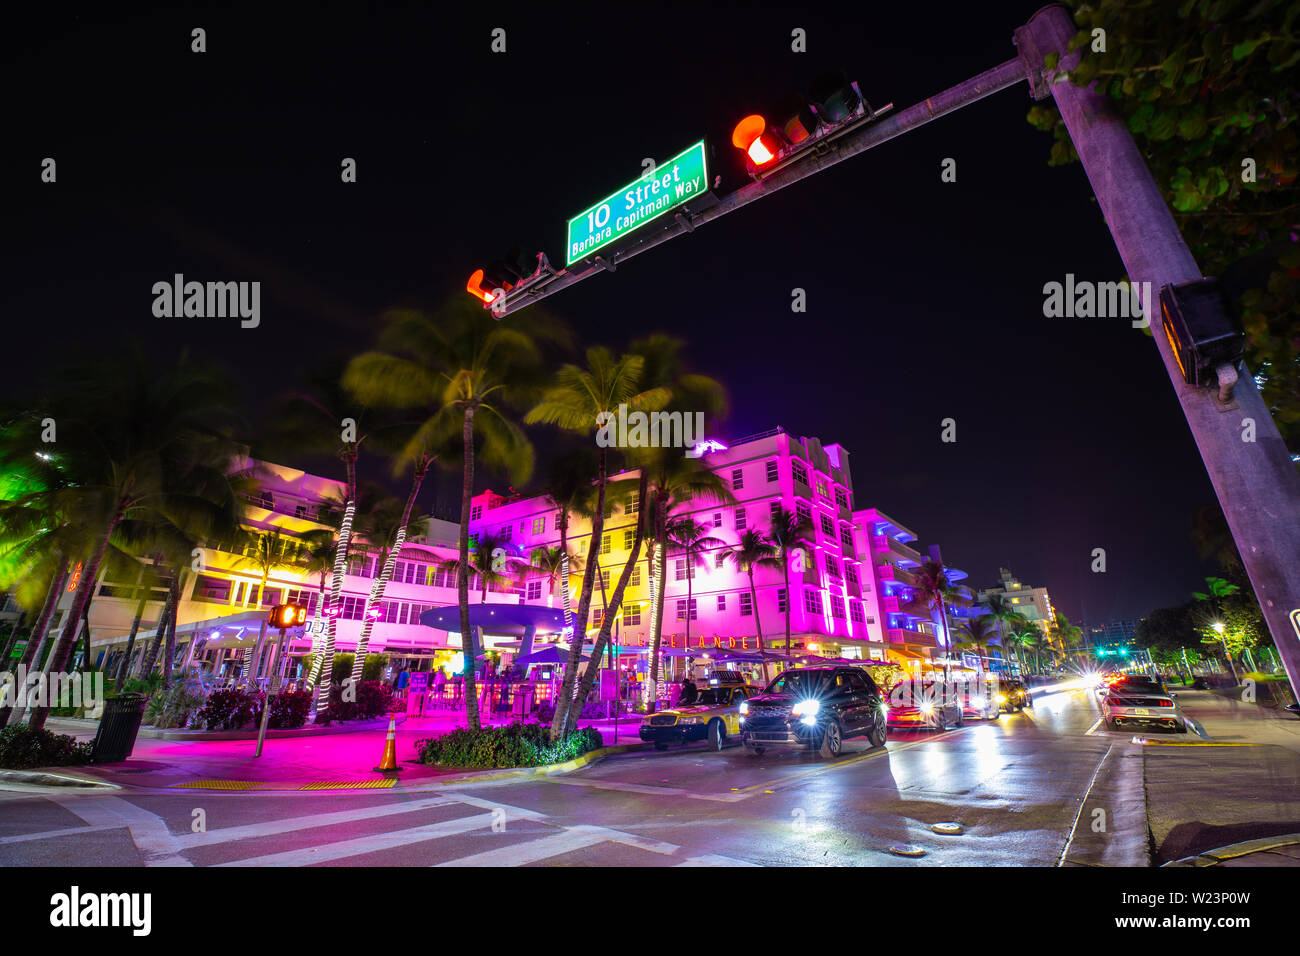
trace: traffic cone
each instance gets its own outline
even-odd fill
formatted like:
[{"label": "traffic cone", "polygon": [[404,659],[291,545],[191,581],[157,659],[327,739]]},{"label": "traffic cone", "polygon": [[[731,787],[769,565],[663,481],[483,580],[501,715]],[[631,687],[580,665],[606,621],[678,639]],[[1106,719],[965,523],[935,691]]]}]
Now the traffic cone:
[{"label": "traffic cone", "polygon": [[388,773],[395,773],[400,772],[396,758],[396,728],[395,715],[390,715],[390,724],[388,729],[383,753],[380,765],[374,768],[375,772]]}]

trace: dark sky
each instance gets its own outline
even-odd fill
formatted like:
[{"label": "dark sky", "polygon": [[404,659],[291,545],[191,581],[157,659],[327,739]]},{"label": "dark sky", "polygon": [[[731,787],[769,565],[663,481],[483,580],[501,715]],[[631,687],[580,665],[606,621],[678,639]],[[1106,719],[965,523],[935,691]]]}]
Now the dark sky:
[{"label": "dark sky", "polygon": [[[1041,4],[851,5],[826,11],[636,4],[512,13],[495,3],[485,18],[438,12],[207,13],[50,15],[11,25],[5,44],[6,132],[2,312],[8,349],[7,392],[48,381],[65,359],[112,355],[137,339],[164,363],[185,347],[229,362],[256,427],[288,352],[304,365],[369,345],[384,307],[434,303],[463,289],[468,272],[514,245],[543,249],[562,263],[565,220],[640,174],[642,158],[664,159],[705,136],[725,177],[739,184],[742,156],[728,144],[734,121],[806,88],[825,68],[844,67],[872,103],[906,107],[1015,55],[1010,34]],[[1042,285],[1074,275],[1105,282],[1124,273],[1080,166],[1047,167],[1050,140],[1024,122],[1031,102],[1023,84],[869,152],[555,296],[549,303],[588,342],[615,346],[654,328],[686,337],[692,364],[728,384],[734,409],[722,439],[780,426],[849,448],[859,507],[880,506],[986,585],[1006,565],[1027,583],[1046,586],[1071,620],[1106,621],[1184,600],[1204,573],[1188,538],[1194,509],[1215,499],[1153,344],[1122,319],[1044,319]],[[253,331],[229,319],[155,319],[150,287],[178,272],[197,280],[261,280],[263,320]],[[40,160],[57,159],[58,184],[39,183]],[[192,27],[208,29],[208,53],[189,52]],[[341,158],[358,160],[358,184],[340,183]],[[808,313],[790,315],[792,288],[807,290]],[[940,421],[956,418],[958,442],[940,442]],[[507,29],[507,53],[490,53],[490,32]],[[807,30],[808,53],[789,51],[793,28]],[[957,159],[957,183],[939,181],[944,157]],[[1089,571],[1096,547],[1107,552],[1107,573]]]}]

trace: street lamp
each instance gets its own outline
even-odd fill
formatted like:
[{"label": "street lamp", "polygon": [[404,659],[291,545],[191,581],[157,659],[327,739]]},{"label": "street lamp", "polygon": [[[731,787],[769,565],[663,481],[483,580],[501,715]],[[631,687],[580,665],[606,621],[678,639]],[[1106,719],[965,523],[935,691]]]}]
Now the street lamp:
[{"label": "street lamp", "polygon": [[1223,623],[1219,621],[1215,621],[1212,625],[1213,629],[1217,632],[1223,645],[1225,653],[1234,681],[1238,683],[1239,679],[1225,638],[1225,627]]}]

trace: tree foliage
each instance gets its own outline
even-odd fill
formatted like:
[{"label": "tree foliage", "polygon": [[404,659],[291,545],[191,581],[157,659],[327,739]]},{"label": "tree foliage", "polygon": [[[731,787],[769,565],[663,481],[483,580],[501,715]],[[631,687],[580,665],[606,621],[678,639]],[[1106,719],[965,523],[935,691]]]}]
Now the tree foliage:
[{"label": "tree foliage", "polygon": [[[1082,60],[1068,77],[1079,85],[1097,84],[1124,117],[1204,275],[1220,275],[1239,312],[1246,335],[1246,358],[1289,448],[1300,449],[1300,233],[1297,196],[1296,78],[1300,73],[1300,4],[1286,0],[1183,0],[1179,3],[1123,0],[1069,0],[1078,31],[1070,46],[1083,51]],[[1030,109],[1029,123],[1054,135],[1049,162],[1058,166],[1078,159],[1056,107],[1048,99]],[[1105,30],[1105,51],[1094,49],[1096,29]],[[1056,68],[1054,55],[1044,65]]]}]

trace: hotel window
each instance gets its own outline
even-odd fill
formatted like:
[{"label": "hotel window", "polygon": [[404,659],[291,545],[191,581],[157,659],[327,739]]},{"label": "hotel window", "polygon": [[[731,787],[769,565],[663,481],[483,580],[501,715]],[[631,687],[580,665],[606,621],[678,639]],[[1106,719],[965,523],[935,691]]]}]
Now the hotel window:
[{"label": "hotel window", "polygon": [[746,529],[747,525],[747,517],[745,508],[737,508],[735,512],[735,530],[742,531]]},{"label": "hotel window", "polygon": [[641,567],[639,563],[634,566],[628,584],[629,587],[639,587],[641,583]]},{"label": "hotel window", "polygon": [[849,607],[851,620],[856,623],[865,623],[865,617],[861,603],[857,601],[851,601]]},{"label": "hotel window", "polygon": [[770,459],[765,462],[766,472],[766,480],[770,483],[778,480],[778,467],[776,459]]},{"label": "hotel window", "polygon": [[752,616],[753,612],[752,594],[742,592],[739,596],[739,601],[740,615],[743,617]]},{"label": "hotel window", "polygon": [[823,498],[830,499],[829,488],[825,479],[820,477],[816,478],[816,490],[818,495]]},{"label": "hotel window", "polygon": [[391,581],[395,583],[402,583],[406,572],[406,562],[402,561],[396,561],[392,572]]},{"label": "hotel window", "polygon": [[743,469],[738,468],[732,470],[731,479],[733,490],[738,490],[742,489],[744,485],[743,480]]},{"label": "hotel window", "polygon": [[627,515],[637,514],[639,510],[639,491],[630,493],[626,506],[624,510]]},{"label": "hotel window", "polygon": [[299,505],[295,507],[295,516],[299,518],[303,518],[307,517],[307,506],[303,505]]},{"label": "hotel window", "polygon": [[546,520],[545,516],[540,516],[533,519],[532,524],[532,533],[535,535],[543,534],[545,532],[546,524]]},{"label": "hotel window", "polygon": [[805,590],[804,595],[804,609],[806,613],[813,614],[820,614],[822,610],[820,591],[812,590]]},{"label": "hotel window", "polygon": [[499,536],[501,540],[508,542],[512,541],[513,531],[513,525],[507,525],[502,527]]},{"label": "hotel window", "polygon": [[829,554],[825,555],[826,568],[828,575],[838,580],[841,576],[839,563],[837,558]]},{"label": "hotel window", "polygon": [[593,626],[599,626],[603,621],[603,615],[604,613],[602,608],[594,608],[591,614]]},{"label": "hotel window", "polygon": [[527,526],[527,520],[525,520],[520,522],[519,527],[519,531],[521,534],[526,532]]},{"label": "hotel window", "polygon": [[791,465],[794,481],[807,485],[808,483],[808,478],[806,466],[801,460],[795,459],[791,459]]},{"label": "hotel window", "polygon": [[783,614],[786,610],[787,596],[787,590],[784,588],[780,588],[777,593],[778,601],[778,612]]},{"label": "hotel window", "polygon": [[557,530],[561,528],[564,523],[563,520],[563,512],[555,513],[554,521],[554,525]]},{"label": "hotel window", "polygon": [[611,537],[608,533],[602,536],[599,554],[602,556],[608,555],[611,550]]},{"label": "hotel window", "polygon": [[719,612],[726,612],[726,596],[721,594],[716,597],[716,610]]},{"label": "hotel window", "polygon": [[845,610],[843,598],[839,595],[831,593],[830,598],[831,612],[833,617],[841,619],[845,618]]},{"label": "hotel window", "polygon": [[798,518],[805,520],[811,523],[812,517],[811,507],[806,503],[802,501],[796,501],[796,514]]},{"label": "hotel window", "polygon": [[724,550],[720,550],[715,553],[715,569],[720,569],[724,566],[727,556],[727,552]]},{"label": "hotel window", "polygon": [[713,527],[717,528],[722,526],[722,522],[723,516],[722,512],[718,512],[713,514]]},{"label": "hotel window", "polygon": [[231,580],[202,575],[198,579],[195,589],[195,600],[226,603],[230,600]]},{"label": "hotel window", "polygon": [[471,508],[470,517],[470,521],[476,521],[481,519],[482,515],[482,506],[476,505]]},{"label": "hotel window", "polygon": [[781,501],[774,501],[769,503],[769,518],[775,519],[777,513],[782,507]]},{"label": "hotel window", "polygon": [[345,597],[343,600],[343,608],[341,617],[350,620],[360,620],[363,616],[365,600],[360,597]]},{"label": "hotel window", "polygon": [[382,616],[378,619],[385,623],[398,623],[398,617],[401,606],[396,602],[383,602],[382,607]]},{"label": "hotel window", "polygon": [[844,573],[846,581],[855,587],[859,587],[859,580],[857,570],[855,566],[845,561],[844,568]]},{"label": "hotel window", "polygon": [[693,579],[695,575],[695,567],[689,566],[686,558],[679,558],[674,560],[674,566],[675,580],[678,581],[686,580],[688,577]]},{"label": "hotel window", "polygon": [[[686,620],[686,615],[687,601],[683,599],[676,600],[676,620]],[[691,598],[689,602],[691,620],[697,620],[697,599]]]},{"label": "hotel window", "polygon": [[846,554],[854,553],[852,533],[851,529],[847,527],[842,527],[840,533],[840,540]]},{"label": "hotel window", "polygon": [[624,529],[623,542],[623,549],[630,551],[633,547],[635,540],[635,527],[631,527]]},{"label": "hotel window", "polygon": [[632,605],[623,607],[623,622],[625,626],[639,626],[641,622],[641,610],[639,605]]},{"label": "hotel window", "polygon": [[838,507],[848,510],[849,508],[849,503],[847,493],[843,488],[835,488],[835,497]]},{"label": "hotel window", "polygon": [[527,582],[526,599],[530,601],[540,600],[542,593],[542,580],[531,580]]},{"label": "hotel window", "polygon": [[824,514],[819,515],[821,530],[826,537],[833,539],[835,536],[835,531],[834,524],[830,518]]},{"label": "hotel window", "polygon": [[600,572],[600,587],[604,590],[608,590],[610,583],[610,569],[602,569]]}]

